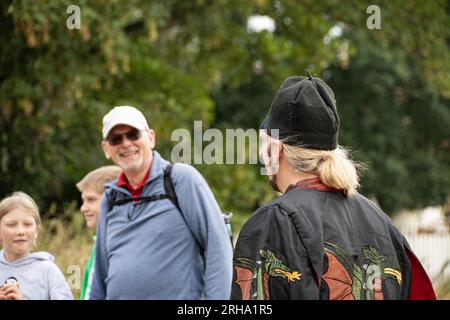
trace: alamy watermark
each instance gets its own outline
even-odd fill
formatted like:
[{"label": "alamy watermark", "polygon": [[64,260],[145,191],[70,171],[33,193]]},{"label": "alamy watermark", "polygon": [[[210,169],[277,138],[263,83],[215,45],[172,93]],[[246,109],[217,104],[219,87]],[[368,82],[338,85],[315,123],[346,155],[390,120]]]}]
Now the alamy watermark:
[{"label": "alamy watermark", "polygon": [[69,265],[66,270],[66,272],[68,275],[66,279],[67,284],[68,283],[71,290],[80,290],[81,286],[81,267],[77,265]]},{"label": "alamy watermark", "polygon": [[[66,25],[69,30],[81,29],[81,10],[79,6],[74,4],[67,6],[66,13],[70,15],[66,18]],[[371,30],[376,29],[381,29],[381,8],[377,5],[369,5],[366,10],[366,13],[371,15],[367,18],[366,23],[367,28]],[[249,30],[256,28],[255,30],[259,30],[258,28],[266,28],[272,33],[274,29],[273,21],[269,20],[272,18],[265,16],[253,16],[249,18],[250,23],[256,19],[265,19],[264,27],[260,21],[257,26],[253,27]],[[250,27],[253,24],[249,23]]]},{"label": "alamy watermark", "polygon": [[69,30],[77,29],[80,30],[81,28],[81,10],[79,6],[77,5],[69,5],[67,8],[66,13],[71,15],[66,19],[66,25]]},{"label": "alamy watermark", "polygon": [[366,24],[367,28],[371,30],[376,29],[381,29],[381,10],[379,6],[375,5],[371,5],[367,7],[366,12],[367,14],[371,14],[367,19]]},{"label": "alamy watermark", "polygon": [[[227,129],[224,132],[216,128],[210,128],[204,131],[202,121],[194,121],[193,136],[189,130],[182,128],[174,130],[171,135],[171,141],[178,143],[172,148],[171,157],[172,162],[181,162],[189,164],[259,164],[267,164],[267,160],[271,160],[270,163],[276,166],[276,160],[269,157],[265,159],[259,156],[259,149],[260,145],[264,145],[266,151],[267,145],[274,144],[279,135],[277,130],[271,130],[271,140],[264,144],[259,137],[260,130],[250,129],[245,130],[241,128]],[[260,169],[261,175],[273,174],[272,170],[268,172],[265,167]]]},{"label": "alamy watermark", "polygon": [[[76,29],[81,30],[81,8],[77,5],[69,5],[66,10],[66,13],[70,15],[66,18],[66,25],[69,30],[73,30]],[[377,5],[371,5],[366,8],[366,13],[371,15],[366,19],[366,24],[367,28],[371,30],[376,29],[381,29],[381,8]],[[253,16],[249,18],[249,20],[253,19],[257,16]],[[274,31],[270,28],[271,32]]]}]

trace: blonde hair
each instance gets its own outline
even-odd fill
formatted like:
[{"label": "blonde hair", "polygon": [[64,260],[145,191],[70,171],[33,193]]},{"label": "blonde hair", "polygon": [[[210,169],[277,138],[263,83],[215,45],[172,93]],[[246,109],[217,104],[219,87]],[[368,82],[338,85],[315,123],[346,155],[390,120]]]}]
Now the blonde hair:
[{"label": "blonde hair", "polygon": [[347,197],[355,194],[359,185],[359,175],[365,168],[364,164],[359,162],[354,161],[349,158],[349,151],[340,146],[333,150],[316,150],[293,146],[282,143],[283,149],[289,164],[297,171],[307,173],[317,174],[323,184],[342,191]]},{"label": "blonde hair", "polygon": [[104,192],[104,187],[105,183],[118,179],[118,178],[122,171],[120,167],[112,165],[110,166],[104,166],[94,170],[89,173],[80,181],[76,185],[76,186],[80,192],[86,191],[88,189],[101,194]]},{"label": "blonde hair", "polygon": [[38,207],[35,201],[28,194],[18,191],[13,193],[9,196],[3,199],[0,203],[0,221],[4,216],[10,212],[15,209],[22,209],[27,211],[31,213],[35,221],[38,228],[41,224],[41,220]]}]

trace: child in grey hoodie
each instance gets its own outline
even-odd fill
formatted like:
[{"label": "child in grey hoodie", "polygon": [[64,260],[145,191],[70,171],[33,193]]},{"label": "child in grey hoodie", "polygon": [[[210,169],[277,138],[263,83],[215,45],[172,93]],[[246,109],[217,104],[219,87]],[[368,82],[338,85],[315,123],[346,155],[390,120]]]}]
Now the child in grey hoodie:
[{"label": "child in grey hoodie", "polygon": [[53,256],[45,252],[29,253],[36,242],[40,223],[39,210],[33,199],[23,192],[16,192],[0,202],[0,243],[4,249],[0,251],[0,300],[16,300],[27,299],[34,300],[73,299],[73,295],[62,273],[54,262]]}]

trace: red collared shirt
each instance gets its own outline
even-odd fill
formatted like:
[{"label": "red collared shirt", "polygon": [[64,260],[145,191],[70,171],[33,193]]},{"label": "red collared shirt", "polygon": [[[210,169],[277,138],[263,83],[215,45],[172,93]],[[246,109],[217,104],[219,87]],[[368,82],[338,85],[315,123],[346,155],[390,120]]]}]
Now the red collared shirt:
[{"label": "red collared shirt", "polygon": [[150,173],[150,166],[146,174],[142,180],[136,188],[133,187],[129,182],[125,174],[124,175],[123,171],[119,177],[117,184],[118,187],[124,187],[130,192],[133,197],[140,197],[142,193],[143,188],[149,177]]}]

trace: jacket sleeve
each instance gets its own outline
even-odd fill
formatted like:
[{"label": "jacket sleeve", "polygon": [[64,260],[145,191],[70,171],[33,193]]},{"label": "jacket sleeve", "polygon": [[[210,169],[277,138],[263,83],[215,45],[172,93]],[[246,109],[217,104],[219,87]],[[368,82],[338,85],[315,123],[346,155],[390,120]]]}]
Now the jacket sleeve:
[{"label": "jacket sleeve", "polygon": [[233,262],[234,268],[231,299],[255,300],[260,299],[269,300],[284,299],[319,299],[319,289],[309,262],[309,258],[300,238],[287,212],[277,205],[261,208],[254,213],[241,230],[236,246]]},{"label": "jacket sleeve", "polygon": [[73,295],[69,286],[65,279],[63,274],[59,268],[54,264],[52,263],[48,270],[49,292],[50,300],[73,300]]},{"label": "jacket sleeve", "polygon": [[173,167],[172,177],[179,204],[185,218],[191,229],[204,249],[204,268],[203,272],[204,288],[204,295],[206,299],[228,299],[231,291],[232,265],[232,246],[223,219],[220,209],[206,181],[196,169],[188,165],[182,164],[178,164]]},{"label": "jacket sleeve", "polygon": [[96,250],[94,266],[94,273],[90,292],[89,297],[90,300],[106,300],[106,285],[105,280],[107,276],[108,270],[108,264],[106,246],[106,226],[107,222],[106,217],[107,211],[108,210],[106,192],[103,196],[100,207],[99,219],[97,226],[96,235],[96,245],[95,250]]}]

